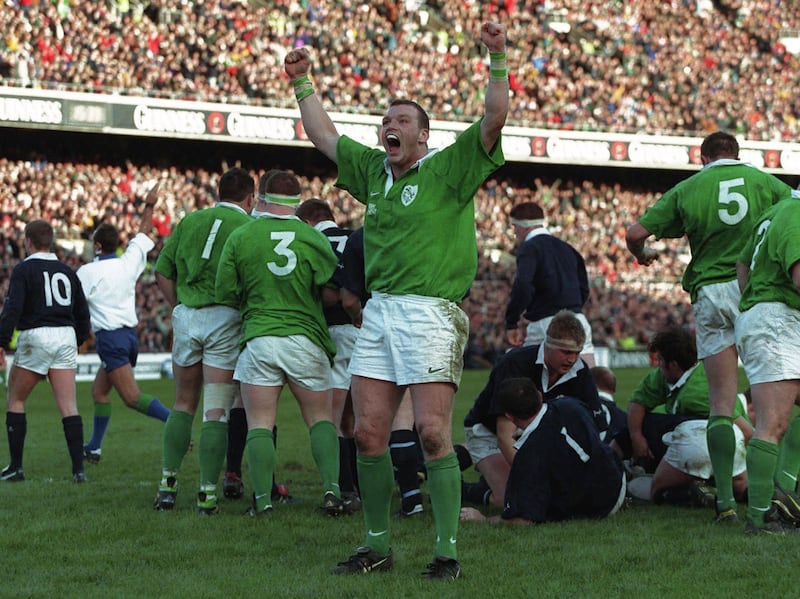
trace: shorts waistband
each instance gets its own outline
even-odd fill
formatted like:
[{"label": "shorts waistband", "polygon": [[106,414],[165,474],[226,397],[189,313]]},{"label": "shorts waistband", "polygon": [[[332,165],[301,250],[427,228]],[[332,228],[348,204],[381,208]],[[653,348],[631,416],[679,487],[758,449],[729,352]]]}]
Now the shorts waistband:
[{"label": "shorts waistband", "polygon": [[421,305],[435,305],[444,303],[449,304],[454,304],[449,300],[436,297],[411,294],[390,294],[374,291],[371,294],[371,298],[379,301],[390,302],[394,302],[413,303]]}]

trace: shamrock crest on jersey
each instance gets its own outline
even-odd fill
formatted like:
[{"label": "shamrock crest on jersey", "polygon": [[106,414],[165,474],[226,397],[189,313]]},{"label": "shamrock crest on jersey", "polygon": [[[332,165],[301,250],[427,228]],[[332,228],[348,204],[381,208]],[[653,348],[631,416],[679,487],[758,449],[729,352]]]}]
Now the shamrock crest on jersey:
[{"label": "shamrock crest on jersey", "polygon": [[401,201],[404,206],[408,206],[415,200],[417,193],[418,189],[418,185],[406,185],[403,189],[401,195]]}]

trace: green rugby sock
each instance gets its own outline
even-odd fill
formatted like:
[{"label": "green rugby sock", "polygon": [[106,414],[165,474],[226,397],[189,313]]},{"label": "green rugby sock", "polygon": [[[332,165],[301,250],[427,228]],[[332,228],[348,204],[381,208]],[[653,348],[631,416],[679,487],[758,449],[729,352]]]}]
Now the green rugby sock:
[{"label": "green rugby sock", "polygon": [[717,415],[709,417],[707,431],[707,444],[714,475],[717,499],[717,508],[719,512],[736,507],[732,483],[734,458],[736,447],[735,435],[733,429],[733,421],[731,417]]},{"label": "green rugby sock", "polygon": [[384,453],[378,456],[364,456],[359,454],[357,458],[357,468],[365,523],[367,528],[367,539],[364,545],[382,554],[388,553],[390,546],[390,533],[389,526],[392,496],[394,491],[394,483],[393,468],[388,448]]},{"label": "green rugby sock", "polygon": [[456,538],[458,530],[461,502],[461,472],[456,454],[454,452],[440,459],[426,461],[426,465],[431,506],[433,511],[437,536],[435,555],[455,559],[457,558]]},{"label": "green rugby sock", "polygon": [[200,485],[216,485],[224,462],[227,445],[228,423],[219,421],[207,421],[202,423],[199,442],[199,451]]},{"label": "green rugby sock", "polygon": [[148,394],[140,394],[135,406],[136,411],[146,415],[165,422],[168,418],[171,411],[163,405],[160,400],[153,396]]},{"label": "green rugby sock", "polygon": [[757,528],[764,525],[764,516],[770,507],[774,491],[774,475],[778,460],[779,449],[777,445],[761,439],[753,439],[749,442],[747,454],[748,490],[748,498],[747,517]]},{"label": "green rugby sock", "polygon": [[319,421],[310,428],[309,432],[312,454],[320,474],[324,491],[334,493],[337,497],[341,496],[338,482],[339,474],[339,443],[335,427],[331,421]]},{"label": "green rugby sock", "polygon": [[779,445],[779,449],[778,462],[775,477],[775,481],[784,491],[796,491],[798,470],[800,472],[800,416],[796,416],[791,420],[786,432]]},{"label": "green rugby sock", "polygon": [[180,468],[184,457],[188,450],[191,440],[193,415],[182,411],[172,410],[168,418],[164,427],[163,445],[162,470],[177,473]]},{"label": "green rugby sock", "polygon": [[248,431],[245,452],[249,473],[252,481],[255,498],[255,509],[260,512],[272,503],[271,499],[272,481],[276,458],[276,453],[273,438],[273,433],[271,429],[257,428]]}]

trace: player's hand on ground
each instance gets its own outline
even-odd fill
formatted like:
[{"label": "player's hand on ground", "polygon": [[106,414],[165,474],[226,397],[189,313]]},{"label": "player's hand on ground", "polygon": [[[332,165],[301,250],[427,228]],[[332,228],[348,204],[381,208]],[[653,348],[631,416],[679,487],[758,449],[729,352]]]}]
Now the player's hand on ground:
[{"label": "player's hand on ground", "polygon": [[467,522],[471,521],[476,522],[481,522],[487,519],[480,511],[475,508],[471,507],[462,507],[460,513],[460,520],[463,522]]},{"label": "player's hand on ground", "polygon": [[284,68],[287,75],[293,80],[308,74],[311,66],[309,50],[305,47],[301,47],[292,50],[287,54],[284,60]]},{"label": "player's hand on ground", "polygon": [[505,52],[506,40],[506,31],[504,26],[498,23],[484,22],[481,27],[481,40],[491,53]]}]

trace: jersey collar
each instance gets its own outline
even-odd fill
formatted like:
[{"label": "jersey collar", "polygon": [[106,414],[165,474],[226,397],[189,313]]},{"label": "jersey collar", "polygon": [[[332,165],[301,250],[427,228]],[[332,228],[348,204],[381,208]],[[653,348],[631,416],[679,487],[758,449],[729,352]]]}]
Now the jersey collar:
[{"label": "jersey collar", "polygon": [[548,410],[548,406],[546,402],[543,402],[539,412],[523,431],[519,438],[513,445],[514,448],[518,450],[522,447],[532,432],[536,430],[541,422],[542,419]]},{"label": "jersey collar", "polygon": [[30,255],[24,260],[36,259],[47,260],[58,260],[57,256],[51,252],[37,252]]},{"label": "jersey collar", "polygon": [[325,230],[338,227],[338,225],[333,221],[325,220],[327,221],[322,221],[316,224],[314,228],[323,233]]},{"label": "jersey collar", "polygon": [[244,214],[248,213],[240,206],[236,204],[229,202],[223,201],[219,201],[216,206],[230,208],[238,211]]},{"label": "jersey collar", "polygon": [[529,231],[524,240],[527,241],[538,235],[550,235],[549,230],[545,227],[539,227]]},{"label": "jersey collar", "polygon": [[[427,154],[419,159],[408,169],[409,171],[415,168],[420,169],[423,163],[440,151],[438,148],[433,148],[428,150]],[[384,169],[388,176],[386,188],[387,192],[394,182],[393,174],[389,162],[388,155],[384,161]]]}]

